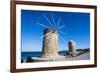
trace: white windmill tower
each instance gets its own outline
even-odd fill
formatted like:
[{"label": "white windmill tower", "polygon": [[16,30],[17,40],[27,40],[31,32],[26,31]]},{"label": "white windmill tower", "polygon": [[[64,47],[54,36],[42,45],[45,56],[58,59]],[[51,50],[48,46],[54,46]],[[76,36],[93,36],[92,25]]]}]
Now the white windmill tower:
[{"label": "white windmill tower", "polygon": [[[60,18],[58,20],[57,24],[55,23],[54,17],[53,17],[53,14],[51,14],[51,17],[53,22],[53,24],[51,22],[46,15],[43,15],[45,19],[47,20],[51,27],[49,27],[45,25],[38,22],[37,24],[42,26],[45,27],[44,33],[42,37],[43,38],[43,45],[42,45],[42,56],[41,56],[42,58],[56,58],[59,57],[59,54],[58,54],[58,33],[66,34],[58,30],[64,27],[64,26],[59,26],[59,23],[60,23]],[[54,25],[53,24],[54,24]],[[62,39],[63,39],[63,38]]]}]

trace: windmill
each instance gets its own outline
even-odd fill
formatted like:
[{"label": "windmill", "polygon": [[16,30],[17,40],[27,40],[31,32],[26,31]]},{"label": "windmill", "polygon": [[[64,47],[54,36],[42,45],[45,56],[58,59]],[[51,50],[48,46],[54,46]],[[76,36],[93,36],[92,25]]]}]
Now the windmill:
[{"label": "windmill", "polygon": [[[55,58],[59,57],[58,50],[58,34],[60,33],[65,34],[67,34],[59,30],[61,29],[65,26],[60,26],[60,24],[61,18],[58,19],[57,23],[55,22],[53,14],[50,15],[52,19],[53,25],[51,22],[48,17],[44,14],[43,13],[43,17],[46,19],[50,26],[47,26],[38,22],[36,23],[39,25],[45,28],[43,36],[40,37],[43,38],[42,52],[42,56],[40,57],[47,58]],[[64,41],[63,37],[60,35],[61,39]]]}]

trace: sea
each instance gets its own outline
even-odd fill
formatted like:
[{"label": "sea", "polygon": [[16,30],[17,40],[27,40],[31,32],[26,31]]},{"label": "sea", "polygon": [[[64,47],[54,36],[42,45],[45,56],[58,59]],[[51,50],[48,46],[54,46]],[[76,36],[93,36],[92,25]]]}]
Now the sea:
[{"label": "sea", "polygon": [[[33,52],[21,52],[21,60],[22,60],[30,56],[35,57],[40,57],[42,53],[43,52],[37,51]],[[68,51],[59,51],[58,53],[61,55],[65,55],[69,54]]]}]

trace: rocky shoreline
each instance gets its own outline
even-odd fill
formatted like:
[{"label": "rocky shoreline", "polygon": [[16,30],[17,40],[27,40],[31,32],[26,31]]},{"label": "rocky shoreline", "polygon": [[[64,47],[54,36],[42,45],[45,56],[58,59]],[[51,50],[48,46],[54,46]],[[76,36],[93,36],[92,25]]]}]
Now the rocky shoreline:
[{"label": "rocky shoreline", "polygon": [[85,52],[84,51],[82,52],[81,50],[81,53],[79,52],[78,51],[76,56],[66,55],[59,55],[58,57],[44,58],[38,57],[34,57],[30,56],[26,58],[22,61],[20,62],[25,63],[38,62],[47,62],[60,61],[66,61],[79,60],[85,60],[90,59],[90,52],[89,51]]}]

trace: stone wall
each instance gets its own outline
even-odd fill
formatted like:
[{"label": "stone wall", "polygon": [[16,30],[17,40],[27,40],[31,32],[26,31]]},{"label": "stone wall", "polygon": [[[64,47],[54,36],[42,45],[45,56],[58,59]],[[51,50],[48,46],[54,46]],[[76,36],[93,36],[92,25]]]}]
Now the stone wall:
[{"label": "stone wall", "polygon": [[69,52],[70,55],[72,56],[76,56],[76,45],[75,41],[72,40],[68,42]]},{"label": "stone wall", "polygon": [[50,29],[45,29],[44,31],[44,35],[46,35],[43,40],[42,54],[42,56],[40,57],[49,58],[58,57],[59,56],[58,53],[57,48],[58,50],[58,32],[56,30]]}]

